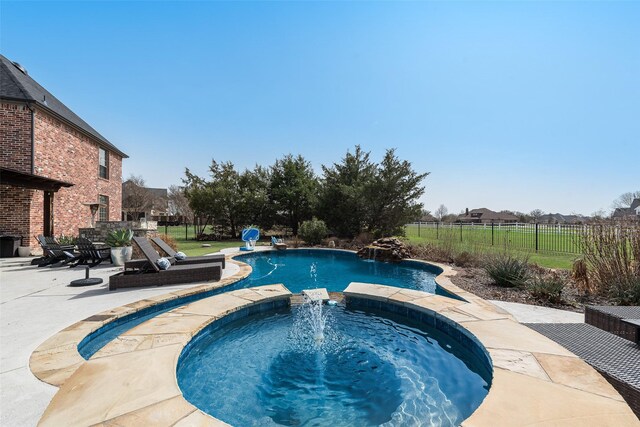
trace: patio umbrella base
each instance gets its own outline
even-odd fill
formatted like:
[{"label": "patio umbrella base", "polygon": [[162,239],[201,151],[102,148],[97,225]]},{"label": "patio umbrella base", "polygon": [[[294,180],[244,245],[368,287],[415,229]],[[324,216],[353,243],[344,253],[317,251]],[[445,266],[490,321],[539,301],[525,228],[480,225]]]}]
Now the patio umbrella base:
[{"label": "patio umbrella base", "polygon": [[103,283],[103,279],[101,278],[86,278],[82,279],[78,279],[71,282],[69,286],[73,287],[77,287],[95,285]]}]

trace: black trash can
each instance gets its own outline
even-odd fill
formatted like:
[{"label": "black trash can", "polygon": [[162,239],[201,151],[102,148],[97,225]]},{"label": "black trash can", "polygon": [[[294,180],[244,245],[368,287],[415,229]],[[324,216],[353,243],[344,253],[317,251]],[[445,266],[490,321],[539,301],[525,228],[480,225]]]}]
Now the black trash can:
[{"label": "black trash can", "polygon": [[0,236],[0,257],[13,257],[17,256],[17,251],[19,246],[21,245],[22,237],[17,235],[10,235],[4,234]]}]

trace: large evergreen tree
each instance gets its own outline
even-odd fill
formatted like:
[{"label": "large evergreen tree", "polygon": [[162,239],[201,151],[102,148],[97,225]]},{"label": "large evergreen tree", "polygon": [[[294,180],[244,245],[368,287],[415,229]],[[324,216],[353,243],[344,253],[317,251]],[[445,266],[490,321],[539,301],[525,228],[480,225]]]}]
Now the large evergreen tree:
[{"label": "large evergreen tree", "polygon": [[317,194],[318,184],[310,163],[301,156],[295,157],[289,154],[282,158],[277,160],[271,168],[270,199],[277,217],[281,224],[287,224],[292,230],[294,235],[297,235],[299,225],[303,220],[311,219],[317,200]]},{"label": "large evergreen tree", "polygon": [[367,228],[367,211],[369,206],[365,193],[367,187],[372,181],[375,175],[376,167],[370,160],[370,153],[362,150],[360,146],[356,146],[354,153],[348,152],[340,163],[335,163],[330,167],[322,166],[323,172],[323,177],[318,208],[318,216],[324,220],[332,232],[340,236],[355,237]]},{"label": "large evergreen tree", "polygon": [[404,225],[409,222],[414,221],[421,213],[423,205],[417,201],[426,192],[422,182],[429,173],[418,174],[412,167],[410,162],[400,160],[395,154],[395,149],[388,149],[381,163],[377,165],[375,177],[368,183],[365,193],[368,206],[367,213],[369,231],[379,236],[386,236],[404,233]]}]

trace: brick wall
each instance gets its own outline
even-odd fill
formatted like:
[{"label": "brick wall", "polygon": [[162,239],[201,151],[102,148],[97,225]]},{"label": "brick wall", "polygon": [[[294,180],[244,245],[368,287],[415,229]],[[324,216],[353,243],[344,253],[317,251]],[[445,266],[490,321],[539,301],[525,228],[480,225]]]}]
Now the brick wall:
[{"label": "brick wall", "polygon": [[[26,189],[5,185],[0,185],[0,234],[14,234],[24,236],[29,236],[30,230],[30,210],[31,200],[34,190]],[[22,245],[28,245],[29,239],[24,237]]]},{"label": "brick wall", "polygon": [[4,167],[20,171],[21,172],[31,173],[31,112],[25,104],[19,104],[3,101],[0,105],[0,148],[0,167]]},{"label": "brick wall", "polygon": [[[91,138],[37,108],[35,124],[35,174],[50,178],[73,183],[72,187],[60,189],[54,196],[54,234],[77,235],[79,227],[86,227],[91,221],[90,208],[83,203],[98,202],[100,194],[109,197],[109,220],[120,220],[121,213],[122,157],[109,151],[109,180],[98,177],[99,147]],[[35,220],[40,217],[40,228],[42,227],[43,209],[42,203],[34,203],[31,210]]]}]

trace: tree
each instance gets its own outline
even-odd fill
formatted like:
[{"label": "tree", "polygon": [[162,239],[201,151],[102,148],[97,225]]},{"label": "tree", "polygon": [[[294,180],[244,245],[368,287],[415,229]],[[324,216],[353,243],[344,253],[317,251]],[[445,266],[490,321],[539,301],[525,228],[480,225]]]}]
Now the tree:
[{"label": "tree", "polygon": [[245,225],[256,225],[264,229],[270,228],[274,222],[274,211],[269,199],[270,175],[269,169],[256,165],[253,170],[245,170],[239,177],[239,186],[241,194],[240,201],[240,205],[241,217]]},{"label": "tree", "polygon": [[122,209],[126,214],[134,220],[138,220],[146,216],[146,213],[152,209],[154,201],[153,195],[145,186],[145,182],[142,176],[137,176],[132,175],[123,183],[122,196]]},{"label": "tree", "polygon": [[180,216],[189,222],[193,220],[193,212],[189,205],[189,201],[185,194],[184,188],[176,185],[173,185],[168,188],[169,209],[168,210],[169,215],[176,216]]},{"label": "tree", "polygon": [[215,198],[214,192],[212,191],[211,184],[196,175],[192,174],[188,168],[186,168],[183,183],[185,184],[184,193],[188,200],[190,209],[193,210],[194,218],[204,219],[204,221],[198,221],[198,227],[197,234],[201,235],[209,224],[218,213],[218,204]]},{"label": "tree", "polygon": [[436,210],[434,214],[436,218],[438,221],[442,221],[444,217],[448,214],[448,210],[444,204],[441,204]]},{"label": "tree", "polygon": [[271,168],[271,177],[269,197],[278,218],[292,229],[294,235],[297,235],[299,225],[303,220],[311,219],[317,200],[318,183],[309,162],[301,156],[294,157],[290,154],[277,160]]},{"label": "tree", "polygon": [[429,173],[419,174],[413,170],[410,162],[400,160],[395,154],[395,149],[388,149],[381,163],[377,165],[375,175],[366,186],[365,193],[368,205],[367,214],[368,230],[378,236],[385,236],[404,233],[404,225],[414,220],[419,216],[423,206],[418,200],[424,193],[425,189],[421,184]]},{"label": "tree", "polygon": [[532,219],[534,222],[538,222],[539,218],[541,218],[544,214],[545,216],[545,212],[539,209],[533,209],[529,214],[529,215]]},{"label": "tree", "polygon": [[353,155],[349,150],[340,163],[335,163],[330,167],[322,166],[323,176],[319,198],[318,214],[335,234],[341,236],[354,237],[361,233],[367,225],[367,212],[369,204],[365,194],[366,189],[373,179],[377,168],[369,159],[370,153],[362,150],[360,146],[356,146]]},{"label": "tree", "polygon": [[213,160],[209,169],[211,175],[210,190],[217,201],[217,205],[213,212],[216,223],[229,229],[232,238],[238,237],[238,227],[242,226],[244,219],[242,216],[244,207],[242,197],[243,197],[240,186],[240,174],[236,171],[232,162],[219,163]]},{"label": "tree", "polygon": [[628,192],[621,195],[613,202],[613,208],[629,208],[635,199],[640,199],[640,190],[636,190],[638,191]]}]

